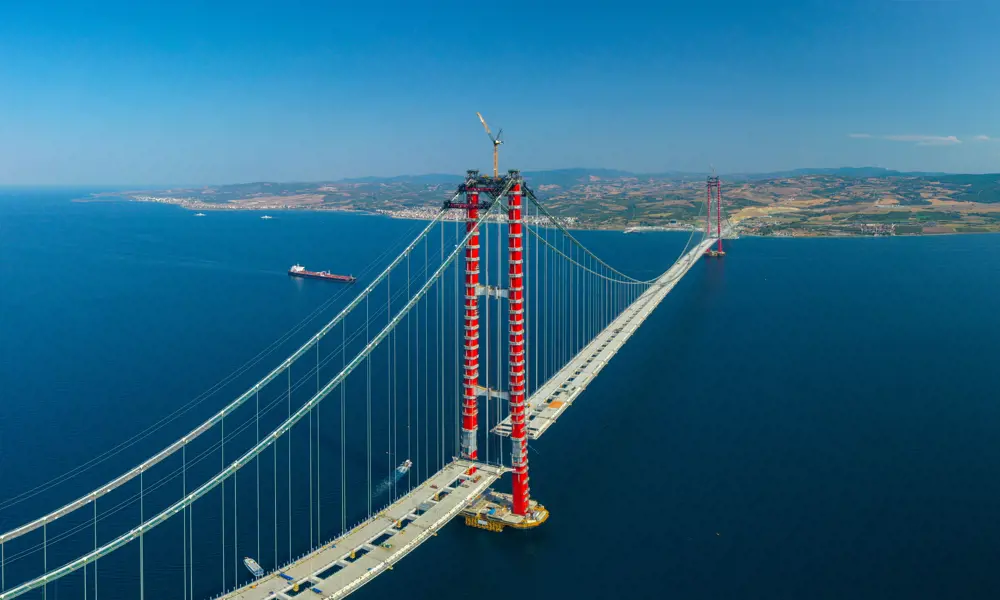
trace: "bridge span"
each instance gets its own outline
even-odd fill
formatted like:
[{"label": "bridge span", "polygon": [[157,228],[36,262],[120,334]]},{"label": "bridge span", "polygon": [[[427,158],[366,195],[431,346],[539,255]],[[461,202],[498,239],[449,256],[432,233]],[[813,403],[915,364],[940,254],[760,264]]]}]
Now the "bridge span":
[{"label": "bridge span", "polygon": [[[222,597],[226,600],[262,600],[275,597],[290,600],[301,591],[312,590],[310,596],[328,599],[342,598],[392,568],[393,564],[427,540],[488,490],[509,469],[457,459],[371,519],[359,525],[346,534],[306,555],[284,568],[271,572],[257,581]],[[548,381],[527,399],[528,436],[533,439],[539,438],[574,401],[691,268],[717,241],[713,238],[705,238],[685,253],[642,294]],[[492,429],[496,435],[510,436],[510,416]],[[474,466],[476,473],[468,474]]]},{"label": "bridge span", "polygon": [[[306,590],[313,592],[308,596],[334,599],[346,596],[384,572],[392,569],[393,565],[430,538],[478,496],[482,495],[507,470],[502,467],[456,459],[392,504],[346,534],[318,548],[281,569],[271,572],[255,582],[222,597],[228,600],[252,600],[274,598],[289,600]],[[474,466],[475,474],[468,474]]]},{"label": "bridge span", "polygon": [[[30,593],[45,599],[53,584],[84,598],[108,597],[104,558],[126,546],[139,550],[134,581],[117,571],[110,584],[123,587],[117,598],[146,598],[146,546],[170,535],[146,537],[169,520],[176,539],[156,546],[156,565],[175,574],[149,597],[196,599],[208,595],[229,600],[342,598],[383,574],[461,513],[468,524],[493,531],[540,526],[549,515],[528,490],[528,440],[540,437],[572,404],[701,257],[720,257],[731,228],[723,226],[718,178],[708,178],[709,205],[716,194],[714,233],[711,207],[701,238],[693,231],[679,258],[655,279],[641,280],[615,269],[585,246],[541,204],[516,170],[495,178],[472,171],[435,218],[396,257],[388,248],[380,259],[389,265],[332,319],[267,375],[198,426],[134,468],[42,516],[0,534],[0,600],[12,600]],[[48,483],[0,502],[0,510],[37,497],[49,488]],[[319,493],[323,474],[339,473],[338,499]],[[115,530],[107,518],[130,506],[139,519]],[[125,447],[127,443],[56,480],[60,484]],[[512,494],[493,493],[491,486],[510,472]],[[245,552],[260,566],[255,579],[242,564]],[[210,508],[195,525],[193,504]],[[444,216],[454,210],[464,211],[464,223]],[[348,504],[356,516],[362,523],[348,527]],[[293,506],[308,512],[308,519],[293,519]],[[373,501],[388,492],[387,506],[379,510]],[[205,572],[217,569],[221,577],[206,584]],[[391,489],[375,485],[384,477]],[[293,462],[293,436],[299,452]],[[220,551],[202,552],[209,543]],[[339,427],[329,427],[332,412]]]},{"label": "bridge span", "polygon": [[[527,401],[527,430],[529,438],[536,439],[542,435],[575,400],[608,363],[690,269],[717,241],[713,238],[706,238],[697,244],[680,258],[643,293],[549,380],[540,387]],[[493,429],[496,434],[507,436],[511,435],[511,421],[509,416]],[[728,229],[722,233],[728,235]]]}]

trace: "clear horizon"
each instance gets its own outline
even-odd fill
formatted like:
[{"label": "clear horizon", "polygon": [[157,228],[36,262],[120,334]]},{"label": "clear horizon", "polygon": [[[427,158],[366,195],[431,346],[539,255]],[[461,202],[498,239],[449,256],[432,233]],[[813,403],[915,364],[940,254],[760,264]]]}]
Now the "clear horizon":
[{"label": "clear horizon", "polygon": [[[23,4],[8,9],[0,26],[0,88],[0,185],[35,186],[205,185],[259,181],[318,181],[490,169],[491,145],[474,113],[481,110],[495,132],[504,127],[501,169],[609,168],[641,173],[686,172],[757,173],[857,164],[906,171],[989,173],[1000,171],[1000,88],[991,60],[1000,53],[1000,6],[991,3],[922,1],[763,3],[716,2],[709,6],[617,5],[614,11],[582,7],[577,3],[503,3],[488,10],[447,1],[421,8],[398,2],[340,10],[327,4],[255,2],[207,6],[192,2],[135,5],[117,0],[86,6],[64,1]],[[516,21],[519,36],[475,32],[476,24],[497,32]]]},{"label": "clear horizon", "polygon": [[[148,183],[139,182],[123,183],[34,183],[12,184],[0,183],[0,189],[85,188],[121,188],[146,186],[153,188],[205,187],[265,183],[287,184],[298,183],[333,183],[346,180],[373,179],[390,179],[395,178],[440,176],[445,177],[462,177],[464,173],[404,173],[393,175],[363,175],[355,177],[348,177],[308,180],[273,180],[269,179],[221,182],[222,181],[193,183],[185,182]],[[707,175],[710,171],[682,171],[675,169],[668,169],[658,173],[645,173],[621,169],[614,169],[602,167],[566,167],[553,169],[518,169],[524,173],[539,173],[569,170],[593,171],[606,170],[614,170],[636,175],[663,175],[671,173],[681,173],[687,175]],[[722,178],[735,176],[780,174],[792,171],[804,171],[834,169],[880,168],[871,165],[857,166],[850,166],[836,167],[800,167],[776,171],[760,172],[749,172],[717,173]],[[933,172],[947,175],[1000,175],[999,170],[978,173],[942,171]],[[912,172],[891,170],[906,174]]]}]

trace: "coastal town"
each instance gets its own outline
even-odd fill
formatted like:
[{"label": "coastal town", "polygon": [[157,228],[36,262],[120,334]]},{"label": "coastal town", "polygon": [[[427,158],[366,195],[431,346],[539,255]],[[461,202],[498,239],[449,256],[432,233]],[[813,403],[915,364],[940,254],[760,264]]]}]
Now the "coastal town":
[{"label": "coastal town", "polygon": [[[739,234],[791,237],[810,236],[877,236],[1000,231],[1000,181],[997,176],[905,174],[875,169],[839,169],[723,178],[723,204],[726,218]],[[642,175],[609,170],[572,169],[524,174],[547,210],[574,228],[619,230],[627,232],[698,228],[704,221],[705,175],[691,174]],[[180,189],[95,194],[87,200],[114,198],[174,205],[196,211],[235,210],[279,211],[284,210],[341,211],[385,215],[393,218],[427,220],[434,217],[462,180],[457,176],[425,176],[312,183],[256,183]],[[462,219],[458,212],[445,218]]]}]

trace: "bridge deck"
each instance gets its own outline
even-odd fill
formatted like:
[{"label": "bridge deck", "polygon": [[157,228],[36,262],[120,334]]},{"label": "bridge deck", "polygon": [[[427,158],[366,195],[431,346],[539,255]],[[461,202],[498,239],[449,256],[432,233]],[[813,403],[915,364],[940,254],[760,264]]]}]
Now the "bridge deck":
[{"label": "bridge deck", "polygon": [[[559,371],[526,400],[528,439],[538,439],[573,402],[618,351],[687,272],[704,254],[715,241],[712,237],[701,242],[682,257]],[[511,417],[507,417],[492,430],[499,435],[509,436],[511,432]]]},{"label": "bridge deck", "polygon": [[[334,599],[346,596],[374,578],[432,536],[472,501],[492,485],[504,472],[504,468],[457,460],[448,465],[371,519],[363,523],[341,537],[283,568],[262,577],[255,582],[223,596],[227,600],[243,600],[277,598],[289,600],[305,594],[310,598]],[[474,464],[478,471],[471,477],[465,474]],[[300,591],[293,591],[297,582]]]}]

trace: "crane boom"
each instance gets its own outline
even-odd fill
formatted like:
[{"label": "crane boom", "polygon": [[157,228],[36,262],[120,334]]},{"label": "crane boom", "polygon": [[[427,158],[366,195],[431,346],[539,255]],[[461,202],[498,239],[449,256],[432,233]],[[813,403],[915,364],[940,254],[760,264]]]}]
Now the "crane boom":
[{"label": "crane boom", "polygon": [[498,148],[501,143],[503,143],[501,139],[502,128],[495,137],[489,127],[481,113],[477,111],[477,115],[493,144],[493,164],[494,178],[498,178]]},{"label": "crane boom", "polygon": [[495,142],[495,140],[489,127],[481,113],[477,111],[477,115],[491,140]]}]

